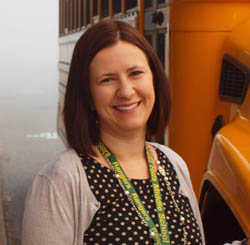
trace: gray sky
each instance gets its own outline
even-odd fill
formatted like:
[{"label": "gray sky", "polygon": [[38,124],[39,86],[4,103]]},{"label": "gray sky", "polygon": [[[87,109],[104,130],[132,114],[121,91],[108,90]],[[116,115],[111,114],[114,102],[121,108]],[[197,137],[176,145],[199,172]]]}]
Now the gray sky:
[{"label": "gray sky", "polygon": [[54,88],[57,84],[57,80],[58,36],[58,0],[9,0],[7,1],[1,0],[0,7],[0,94],[1,96],[1,91],[13,89],[13,87],[19,87],[23,88],[27,86],[33,88],[46,88],[53,83]]},{"label": "gray sky", "polygon": [[[58,0],[0,0],[0,176],[3,181],[3,189],[1,192],[5,193],[4,206],[6,211],[9,215],[5,221],[11,244],[21,244],[21,225],[23,214],[24,202],[27,191],[33,180],[34,175],[41,169],[50,158],[65,148],[56,134],[56,125],[58,102],[58,72],[57,68],[58,56]],[[11,241],[17,238],[18,241]]]}]

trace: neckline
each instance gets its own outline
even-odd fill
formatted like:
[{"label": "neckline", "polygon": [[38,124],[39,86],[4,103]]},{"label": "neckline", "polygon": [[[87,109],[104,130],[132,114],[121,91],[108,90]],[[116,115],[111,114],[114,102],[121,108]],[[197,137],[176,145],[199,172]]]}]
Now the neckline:
[{"label": "neckline", "polygon": [[[109,168],[95,159],[91,156],[87,155],[88,156],[83,156],[90,159],[95,163],[97,164],[102,168],[106,169],[108,172],[113,174],[113,172],[111,168]],[[145,181],[150,182],[151,180],[150,175],[149,178],[145,179],[141,179],[129,178],[130,181]],[[155,148],[158,158],[159,158],[160,150],[157,148]],[[159,169],[157,169],[156,173],[158,177],[162,175],[159,173]]]}]

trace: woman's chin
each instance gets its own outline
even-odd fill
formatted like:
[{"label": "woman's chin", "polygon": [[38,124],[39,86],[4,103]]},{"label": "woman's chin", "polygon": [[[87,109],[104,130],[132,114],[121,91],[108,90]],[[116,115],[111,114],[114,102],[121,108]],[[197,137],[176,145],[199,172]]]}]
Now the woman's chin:
[{"label": "woman's chin", "polygon": [[133,122],[135,123],[129,123],[122,125],[121,123],[119,127],[120,131],[120,132],[129,134],[132,133],[141,133],[141,132],[145,133],[146,131],[146,124],[137,123]]}]

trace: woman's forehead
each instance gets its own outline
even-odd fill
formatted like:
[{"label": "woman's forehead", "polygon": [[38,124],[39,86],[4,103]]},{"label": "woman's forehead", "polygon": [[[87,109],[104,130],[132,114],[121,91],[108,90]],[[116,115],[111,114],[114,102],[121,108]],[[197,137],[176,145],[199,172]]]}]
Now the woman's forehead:
[{"label": "woman's forehead", "polygon": [[118,66],[124,66],[124,68],[128,69],[132,67],[138,66],[142,66],[147,65],[148,61],[146,56],[142,50],[133,44],[132,44],[128,42],[119,40],[118,42],[99,51],[93,59],[90,65],[90,68],[96,66],[107,68],[114,68]]}]

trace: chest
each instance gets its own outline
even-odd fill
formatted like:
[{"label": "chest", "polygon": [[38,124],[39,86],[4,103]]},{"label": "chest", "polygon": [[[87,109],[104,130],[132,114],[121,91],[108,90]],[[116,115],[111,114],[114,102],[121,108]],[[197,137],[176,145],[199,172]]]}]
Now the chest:
[{"label": "chest", "polygon": [[[86,172],[90,187],[96,198],[102,204],[96,214],[89,229],[85,232],[84,239],[88,244],[154,244],[153,240],[150,236],[150,232],[148,227],[144,225],[134,206],[132,205],[114,174],[112,170],[91,159],[83,159],[83,166]],[[161,157],[161,160],[167,170],[167,174],[171,184],[171,188],[175,196],[175,201],[178,202],[182,215],[186,215],[190,233],[189,237],[195,244],[199,244],[200,234],[187,198],[178,193],[179,187],[179,182],[176,173],[167,160]],[[183,234],[183,227],[179,224],[180,213],[176,211],[174,203],[163,178],[158,171],[157,173],[158,177],[166,216],[170,234],[172,240],[176,242],[175,244],[182,244]],[[145,206],[156,226],[159,230],[159,224],[153,190],[151,180],[147,179],[130,179],[144,206]]]}]

